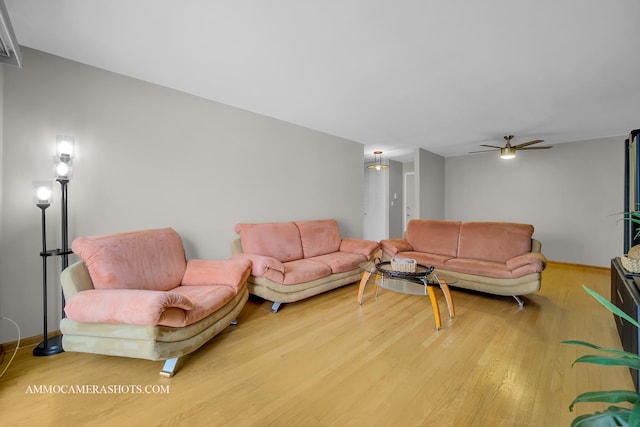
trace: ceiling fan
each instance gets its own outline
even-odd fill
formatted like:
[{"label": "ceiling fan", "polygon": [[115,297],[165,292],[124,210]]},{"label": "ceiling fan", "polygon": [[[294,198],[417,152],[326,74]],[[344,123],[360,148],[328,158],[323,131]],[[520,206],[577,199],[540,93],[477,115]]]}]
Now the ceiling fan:
[{"label": "ceiling fan", "polygon": [[531,145],[537,144],[545,141],[543,140],[534,140],[512,146],[510,142],[514,137],[513,135],[503,136],[506,141],[506,145],[503,147],[495,146],[491,145],[481,144],[481,146],[491,148],[491,150],[487,150],[473,151],[469,153],[477,153],[493,151],[500,150],[500,157],[504,159],[511,159],[515,157],[516,151],[521,150],[548,149],[553,147],[551,146],[535,147],[531,147]]}]

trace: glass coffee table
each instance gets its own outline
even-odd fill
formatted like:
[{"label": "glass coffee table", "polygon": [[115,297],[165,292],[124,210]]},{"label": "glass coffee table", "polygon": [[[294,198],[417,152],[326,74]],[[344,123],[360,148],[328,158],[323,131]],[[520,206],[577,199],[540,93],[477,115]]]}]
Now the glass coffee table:
[{"label": "glass coffee table", "polygon": [[441,328],[441,319],[438,301],[434,289],[436,286],[440,288],[444,294],[451,320],[455,315],[455,311],[448,284],[456,283],[457,279],[453,277],[444,275],[437,273],[430,267],[418,264],[416,266],[415,272],[401,272],[392,270],[390,261],[378,262],[370,261],[359,265],[364,272],[360,284],[358,292],[358,303],[362,305],[362,300],[365,288],[373,275],[376,297],[378,296],[379,288],[387,289],[391,291],[412,295],[429,296],[433,308],[436,326],[438,330]]}]

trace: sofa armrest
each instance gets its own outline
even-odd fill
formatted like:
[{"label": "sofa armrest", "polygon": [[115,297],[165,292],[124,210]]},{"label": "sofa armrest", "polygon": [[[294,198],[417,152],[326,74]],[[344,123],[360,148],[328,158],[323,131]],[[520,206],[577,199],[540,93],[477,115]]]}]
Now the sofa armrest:
[{"label": "sofa armrest", "polygon": [[540,253],[531,252],[518,256],[514,257],[506,261],[506,268],[511,271],[513,271],[524,268],[531,273],[536,272],[540,272],[544,270],[546,266],[546,258]]},{"label": "sofa armrest", "polygon": [[378,250],[379,246],[378,242],[373,241],[369,240],[350,238],[343,238],[340,245],[339,251],[360,254],[366,256],[368,261]]},{"label": "sofa armrest", "polygon": [[395,255],[399,252],[413,251],[413,247],[408,242],[406,239],[385,239],[380,242],[383,251],[391,256]]},{"label": "sofa armrest", "polygon": [[180,285],[189,286],[224,285],[231,286],[237,290],[247,279],[251,271],[251,261],[247,259],[207,260],[192,259],[187,261],[186,269]]},{"label": "sofa armrest", "polygon": [[251,275],[255,277],[264,277],[269,270],[274,270],[284,274],[285,270],[284,264],[280,261],[274,258],[260,255],[243,253],[241,254],[233,254],[230,259],[239,259],[251,261]]},{"label": "sofa armrest", "polygon": [[94,289],[76,293],[66,301],[65,312],[68,318],[77,322],[92,323],[126,324],[143,325],[157,325],[161,320],[165,311],[172,308],[187,310],[193,309],[194,305],[188,298],[183,295],[169,291],[140,290],[128,289]]}]

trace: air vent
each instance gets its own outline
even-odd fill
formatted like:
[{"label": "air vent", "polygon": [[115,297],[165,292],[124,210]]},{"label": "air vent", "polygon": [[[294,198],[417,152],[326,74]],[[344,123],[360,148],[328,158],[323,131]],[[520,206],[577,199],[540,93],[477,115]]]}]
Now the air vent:
[{"label": "air vent", "polygon": [[22,60],[18,42],[15,36],[9,17],[4,0],[0,0],[0,63],[4,63],[20,67],[22,66]]}]

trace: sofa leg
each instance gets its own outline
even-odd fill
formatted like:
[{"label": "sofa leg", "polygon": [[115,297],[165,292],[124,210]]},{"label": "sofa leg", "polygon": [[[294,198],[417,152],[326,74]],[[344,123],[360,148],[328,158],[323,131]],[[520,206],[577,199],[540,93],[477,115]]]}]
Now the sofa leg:
[{"label": "sofa leg", "polygon": [[272,304],[271,311],[272,313],[276,313],[279,309],[282,304],[282,302],[275,302]]},{"label": "sofa leg", "polygon": [[178,360],[177,356],[176,358],[168,359],[166,360],[162,370],[160,373],[160,376],[168,378],[172,377],[174,375],[175,371],[176,364]]},{"label": "sofa leg", "polygon": [[520,308],[522,308],[524,305],[524,301],[519,296],[513,295],[513,297],[517,302]]}]

